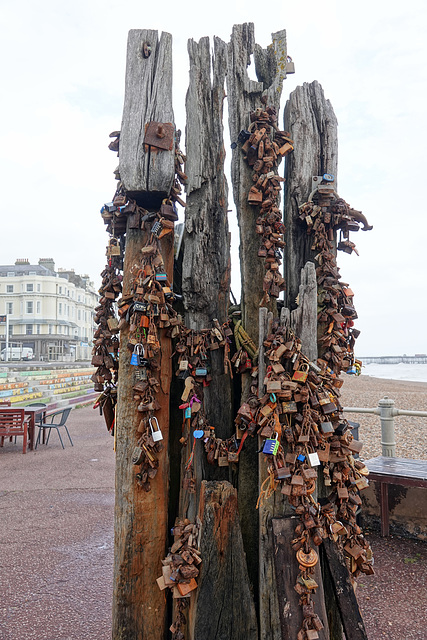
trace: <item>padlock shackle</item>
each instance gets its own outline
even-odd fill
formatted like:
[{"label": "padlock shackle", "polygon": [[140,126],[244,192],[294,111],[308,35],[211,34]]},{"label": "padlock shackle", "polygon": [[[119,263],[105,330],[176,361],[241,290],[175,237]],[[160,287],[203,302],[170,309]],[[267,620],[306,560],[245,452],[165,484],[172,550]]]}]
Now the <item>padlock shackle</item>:
[{"label": "padlock shackle", "polygon": [[[154,431],[160,431],[160,428],[157,417],[155,416],[150,416],[149,419],[149,425],[153,432]],[[152,421],[155,421],[156,428],[153,427]]]}]

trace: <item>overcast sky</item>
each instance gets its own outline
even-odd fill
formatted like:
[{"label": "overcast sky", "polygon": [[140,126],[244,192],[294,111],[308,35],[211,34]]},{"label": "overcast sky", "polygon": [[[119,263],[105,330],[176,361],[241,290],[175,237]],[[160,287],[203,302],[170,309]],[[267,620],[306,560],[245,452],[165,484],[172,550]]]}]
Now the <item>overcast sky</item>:
[{"label": "overcast sky", "polygon": [[[254,22],[256,41],[265,48],[271,41],[271,32],[287,29],[288,52],[295,62],[296,73],[284,82],[282,109],[290,92],[299,84],[318,80],[333,105],[339,124],[339,195],[366,215],[375,230],[352,234],[361,256],[338,253],[342,276],[353,288],[361,332],[356,351],[359,356],[427,352],[424,328],[427,309],[425,256],[427,252],[425,179],[427,42],[426,35],[426,3],[420,0],[398,1],[320,2],[309,1],[273,2],[219,0],[207,4],[191,0],[183,3],[94,0],[0,0],[2,23],[0,46],[2,63],[1,138],[1,264],[13,264],[16,258],[29,258],[33,264],[41,257],[53,257],[58,267],[73,268],[79,273],[88,273],[96,281],[105,261],[106,233],[98,210],[115,192],[113,172],[119,159],[108,148],[108,133],[120,128],[123,103],[127,32],[133,28],[149,28],[173,33],[174,105],[177,128],[185,129],[184,101],[188,83],[187,40],[216,35],[228,42],[234,23]],[[238,237],[233,233],[236,257]]]}]

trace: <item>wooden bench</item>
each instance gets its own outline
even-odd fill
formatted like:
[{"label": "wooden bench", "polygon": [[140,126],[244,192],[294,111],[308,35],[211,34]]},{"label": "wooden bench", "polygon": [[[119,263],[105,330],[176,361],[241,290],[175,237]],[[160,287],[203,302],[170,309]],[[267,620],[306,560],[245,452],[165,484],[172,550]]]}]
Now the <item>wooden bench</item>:
[{"label": "wooden bench", "polygon": [[416,460],[401,458],[396,458],[380,456],[364,462],[369,470],[369,479],[379,483],[380,487],[380,504],[381,536],[389,536],[388,484],[394,484],[403,486],[414,487],[427,488],[427,460]]}]

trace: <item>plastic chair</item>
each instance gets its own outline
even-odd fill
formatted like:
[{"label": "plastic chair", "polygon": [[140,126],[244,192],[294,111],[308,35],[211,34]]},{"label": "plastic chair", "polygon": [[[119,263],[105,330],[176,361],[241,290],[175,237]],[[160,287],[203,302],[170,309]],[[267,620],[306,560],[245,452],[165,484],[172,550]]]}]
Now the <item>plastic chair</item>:
[{"label": "plastic chair", "polygon": [[40,412],[36,412],[35,417],[35,422],[40,424],[43,420],[43,415],[44,413],[43,409],[46,409],[47,405],[43,403],[39,402],[29,404],[25,406],[35,408],[40,408]]},{"label": "plastic chair", "polygon": [[[48,405],[44,403],[40,402],[34,402],[36,403],[31,403],[25,406],[27,407],[36,408],[40,408],[40,411],[36,412],[34,416],[34,426],[38,428],[43,421],[44,416],[46,412],[45,411]],[[44,440],[44,432],[43,435],[43,444],[45,443]]]},{"label": "plastic chair", "polygon": [[66,425],[67,420],[71,411],[71,406],[47,415],[42,422],[38,423],[39,430],[37,439],[35,445],[35,450],[40,442],[40,438],[42,431],[48,430],[48,435],[46,441],[46,446],[48,443],[50,435],[52,429],[56,429],[63,449],[65,448],[60,433],[60,429],[64,428],[67,434],[71,444],[73,447],[73,443]]}]

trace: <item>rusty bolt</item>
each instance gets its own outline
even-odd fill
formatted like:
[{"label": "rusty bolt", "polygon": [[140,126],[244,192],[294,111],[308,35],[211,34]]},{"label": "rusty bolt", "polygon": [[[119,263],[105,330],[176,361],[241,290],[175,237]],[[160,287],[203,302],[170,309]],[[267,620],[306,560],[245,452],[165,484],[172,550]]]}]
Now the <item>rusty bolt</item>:
[{"label": "rusty bolt", "polygon": [[159,124],[157,127],[156,136],[159,138],[164,138],[166,134],[164,128],[163,124]]}]

